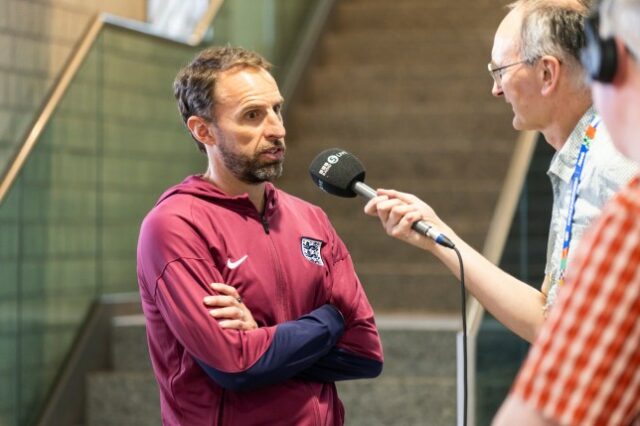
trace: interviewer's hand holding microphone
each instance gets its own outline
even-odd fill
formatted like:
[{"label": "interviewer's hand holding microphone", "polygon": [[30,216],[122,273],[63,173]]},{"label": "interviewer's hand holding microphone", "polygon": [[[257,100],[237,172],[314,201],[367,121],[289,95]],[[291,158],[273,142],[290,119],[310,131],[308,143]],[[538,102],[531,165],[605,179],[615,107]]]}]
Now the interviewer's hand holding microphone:
[{"label": "interviewer's hand holding microphone", "polygon": [[378,216],[388,235],[429,251],[434,251],[440,247],[434,240],[414,231],[412,225],[420,220],[440,230],[446,235],[450,237],[454,235],[453,231],[439,218],[431,207],[414,195],[393,190],[378,189],[377,196],[368,201],[364,208],[365,213],[371,216]]},{"label": "interviewer's hand holding microphone", "polygon": [[[355,156],[339,148],[332,148],[322,152],[315,157],[309,168],[309,172],[312,179],[317,186],[327,193],[341,197],[355,197],[359,195],[369,200],[377,198],[379,194],[369,186],[364,183],[366,173],[363,165]],[[386,192],[386,199],[375,200],[371,206],[371,214],[376,215],[378,203],[383,202],[389,202],[389,206],[380,204],[381,219],[387,231],[392,231],[397,224],[393,223],[393,219],[397,217],[396,223],[400,221],[404,209],[393,211],[394,206],[400,207],[406,200],[414,201],[427,208],[423,211],[429,213],[437,222],[441,222],[430,208],[415,197],[397,192]],[[452,249],[456,248],[453,242],[432,223],[422,220],[421,214],[413,213],[415,221],[405,220],[412,230],[428,237],[440,245]],[[424,246],[419,239],[406,235],[407,241],[420,247],[429,249],[429,245]],[[387,212],[391,216],[392,222],[387,226],[388,217]],[[404,235],[402,226],[397,232],[400,236]]]}]

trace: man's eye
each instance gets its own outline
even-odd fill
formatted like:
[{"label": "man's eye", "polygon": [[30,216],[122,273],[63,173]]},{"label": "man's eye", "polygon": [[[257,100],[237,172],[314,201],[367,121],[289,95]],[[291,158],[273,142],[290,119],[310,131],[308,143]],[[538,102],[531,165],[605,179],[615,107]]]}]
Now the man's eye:
[{"label": "man's eye", "polygon": [[259,117],[259,111],[253,110],[248,112],[245,115],[246,118],[251,120],[255,119]]}]

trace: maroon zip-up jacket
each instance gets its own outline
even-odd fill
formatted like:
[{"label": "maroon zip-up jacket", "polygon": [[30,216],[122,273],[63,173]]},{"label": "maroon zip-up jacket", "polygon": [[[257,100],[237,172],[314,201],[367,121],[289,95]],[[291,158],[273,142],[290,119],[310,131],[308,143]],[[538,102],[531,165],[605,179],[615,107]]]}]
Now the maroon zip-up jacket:
[{"label": "maroon zip-up jacket", "polygon": [[[138,279],[146,322],[150,356],[159,387],[163,423],[169,425],[338,425],[344,424],[344,411],[333,382],[339,380],[374,377],[380,374],[382,367],[382,350],[371,307],[356,275],[349,254],[321,209],[266,184],[264,213],[260,214],[246,195],[233,197],[227,195],[199,176],[192,176],[165,192],[142,224],[138,246]],[[222,330],[201,301],[206,295],[215,294],[208,284],[222,282],[236,287],[260,327],[255,331]]]}]

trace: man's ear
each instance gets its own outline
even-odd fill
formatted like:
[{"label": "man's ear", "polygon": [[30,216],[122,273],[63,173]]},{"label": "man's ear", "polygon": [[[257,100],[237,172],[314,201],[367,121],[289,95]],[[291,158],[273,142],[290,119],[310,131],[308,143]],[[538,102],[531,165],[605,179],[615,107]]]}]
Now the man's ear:
[{"label": "man's ear", "polygon": [[187,121],[187,126],[194,138],[203,144],[208,146],[212,146],[216,144],[215,136],[211,129],[211,122],[202,118],[198,116],[190,116]]},{"label": "man's ear", "polygon": [[560,70],[561,64],[559,59],[553,56],[545,55],[540,58],[538,62],[539,70],[541,81],[541,94],[544,96],[548,96],[556,90],[559,80]]}]

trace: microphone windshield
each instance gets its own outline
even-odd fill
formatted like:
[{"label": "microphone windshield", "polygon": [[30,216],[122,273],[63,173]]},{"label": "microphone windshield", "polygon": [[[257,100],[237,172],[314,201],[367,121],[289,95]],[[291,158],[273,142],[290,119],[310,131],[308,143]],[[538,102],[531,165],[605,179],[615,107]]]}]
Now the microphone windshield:
[{"label": "microphone windshield", "polygon": [[357,181],[364,182],[365,175],[365,171],[364,167],[357,157],[339,148],[332,148],[324,151],[317,155],[311,163],[309,167],[309,172],[314,183],[323,190],[330,194],[342,197],[356,197],[357,194],[352,189],[353,184]]}]

